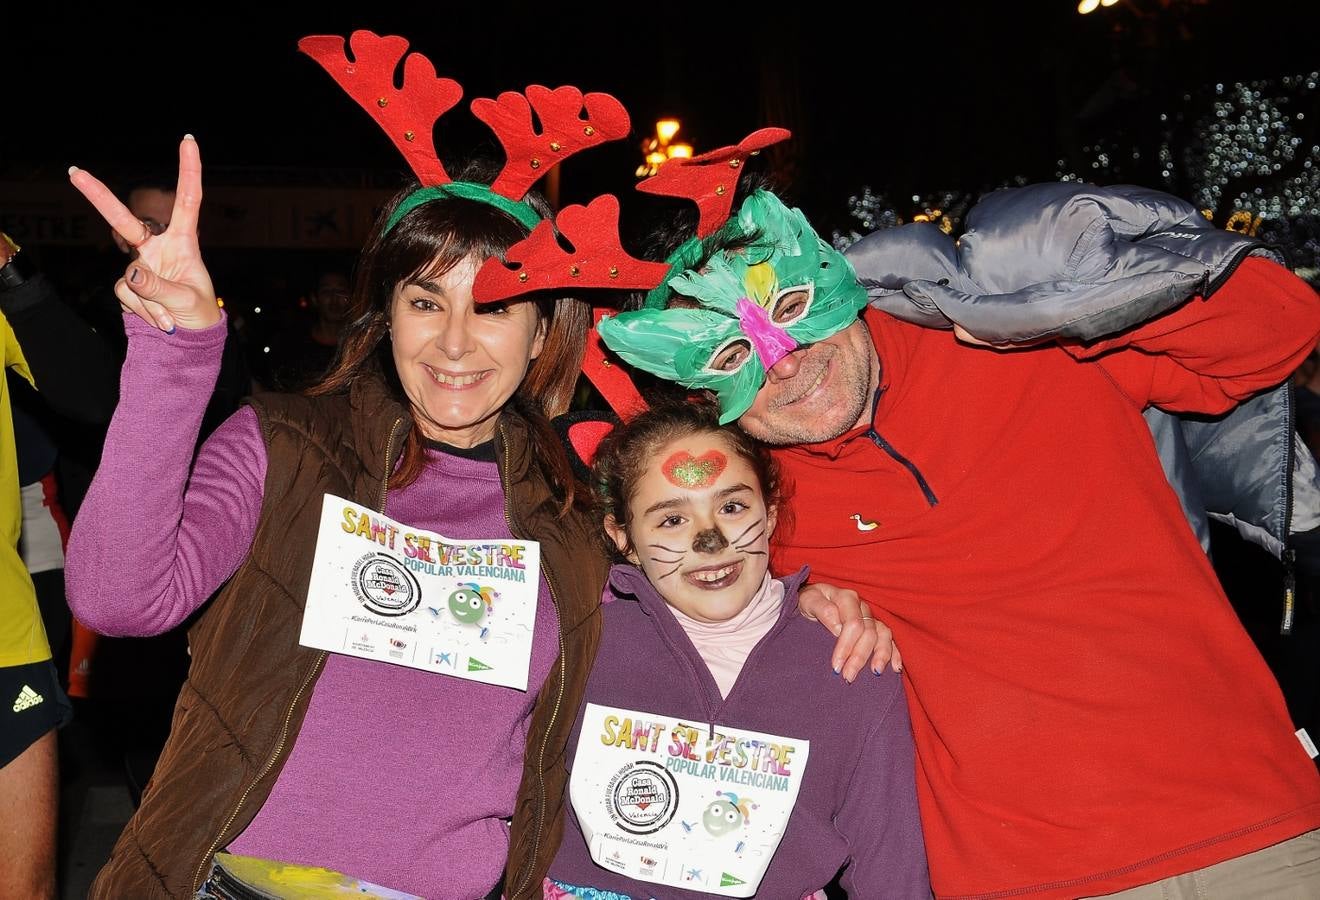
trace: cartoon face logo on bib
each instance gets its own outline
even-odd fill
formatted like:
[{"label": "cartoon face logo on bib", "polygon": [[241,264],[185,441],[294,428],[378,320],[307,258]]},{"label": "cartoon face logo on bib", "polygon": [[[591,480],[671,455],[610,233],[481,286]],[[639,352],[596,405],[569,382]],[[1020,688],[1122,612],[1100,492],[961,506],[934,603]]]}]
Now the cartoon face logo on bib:
[{"label": "cartoon face logo on bib", "polygon": [[448,600],[449,610],[458,621],[465,624],[479,624],[491,607],[496,593],[493,589],[473,583],[460,583],[457,589],[450,594]]},{"label": "cartoon face logo on bib", "polygon": [[703,813],[702,820],[703,826],[708,833],[717,838],[738,830],[750,819],[749,810],[757,806],[745,798],[740,799],[736,793],[717,791],[716,795],[723,798],[711,802]]}]

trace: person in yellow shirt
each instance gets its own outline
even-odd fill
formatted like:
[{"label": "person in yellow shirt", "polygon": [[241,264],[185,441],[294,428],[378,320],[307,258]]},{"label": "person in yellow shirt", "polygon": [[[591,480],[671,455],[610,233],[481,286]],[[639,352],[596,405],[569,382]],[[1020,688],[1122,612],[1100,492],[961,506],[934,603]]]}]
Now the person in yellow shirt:
[{"label": "person in yellow shirt", "polygon": [[[56,731],[61,714],[54,699],[59,693],[57,677],[37,605],[35,591],[17,548],[21,517],[15,441],[6,380],[0,378],[0,703],[4,724],[0,728],[0,808],[9,812],[0,828],[0,881],[17,896],[53,897],[58,783]],[[0,337],[5,365],[31,381],[31,375],[8,320],[0,312]]]},{"label": "person in yellow shirt", "polygon": [[[22,518],[16,446],[7,378],[0,378],[0,811],[0,896],[46,899],[55,897],[55,868],[58,807],[58,774],[56,730],[71,717],[71,708],[60,687],[37,603],[35,589],[17,547]],[[17,247],[0,232],[0,349],[4,366],[35,385],[32,374],[4,309],[4,298],[26,281],[16,261]]]}]

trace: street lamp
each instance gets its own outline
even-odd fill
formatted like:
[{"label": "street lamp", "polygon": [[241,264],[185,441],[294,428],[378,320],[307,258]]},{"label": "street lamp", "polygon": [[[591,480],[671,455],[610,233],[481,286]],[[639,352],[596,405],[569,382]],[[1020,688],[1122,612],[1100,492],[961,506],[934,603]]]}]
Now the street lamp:
[{"label": "street lamp", "polygon": [[653,176],[664,163],[673,158],[690,158],[694,152],[690,144],[682,143],[674,143],[673,139],[681,127],[678,119],[669,118],[656,121],[654,136],[644,139],[641,144],[644,160],[635,173],[638,178]]}]

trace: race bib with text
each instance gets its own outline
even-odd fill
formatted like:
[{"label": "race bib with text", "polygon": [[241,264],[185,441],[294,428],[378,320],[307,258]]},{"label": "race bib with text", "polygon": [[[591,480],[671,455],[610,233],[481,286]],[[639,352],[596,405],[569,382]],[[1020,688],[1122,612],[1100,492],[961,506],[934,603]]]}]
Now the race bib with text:
[{"label": "race bib with text", "polygon": [[419,530],[329,493],[325,497],[299,643],[305,646],[392,663],[526,691],[539,583],[539,543],[507,539],[454,541],[435,533]]},{"label": "race bib with text", "polygon": [[570,799],[595,863],[634,879],[733,897],[752,897],[773,856],[794,807],[809,754],[809,741],[700,723],[589,703],[585,711],[570,783]]}]

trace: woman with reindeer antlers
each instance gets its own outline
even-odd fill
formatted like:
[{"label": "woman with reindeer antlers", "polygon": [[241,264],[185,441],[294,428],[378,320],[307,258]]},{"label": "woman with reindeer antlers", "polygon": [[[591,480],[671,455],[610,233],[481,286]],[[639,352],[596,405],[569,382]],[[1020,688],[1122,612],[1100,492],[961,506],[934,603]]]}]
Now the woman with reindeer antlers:
[{"label": "woman with reindeer antlers", "polygon": [[[480,264],[525,237],[550,211],[529,187],[566,155],[628,134],[628,115],[614,98],[563,87],[475,100],[471,110],[497,133],[509,159],[493,182],[475,168],[451,177],[439,162],[430,137],[434,120],[457,103],[462,91],[399,38],[359,31],[350,38],[317,35],[299,42],[388,132],[419,178],[389,202],[359,260],[350,324],[329,374],[305,394],[255,397],[190,458],[203,406],[218,367],[225,324],[196,242],[202,176],[198,144],[189,136],[181,142],[178,198],[169,230],[153,235],[89,173],[71,169],[71,180],[140,255],[117,284],[130,340],[121,396],[100,469],[70,541],[69,598],[79,619],[107,634],[154,635],[184,622],[227,582],[190,630],[192,662],[154,778],[91,891],[91,897],[204,897],[217,851],[332,870],[402,893],[431,897],[537,896],[562,827],[563,753],[597,641],[605,564],[592,544],[593,525],[575,508],[573,472],[547,418],[567,409],[591,319],[586,303],[556,294],[482,306],[473,301],[472,281]],[[533,634],[525,659],[526,692],[302,645],[325,495],[332,495],[404,525],[453,538],[540,542]],[[402,58],[402,89],[393,79]]]}]

